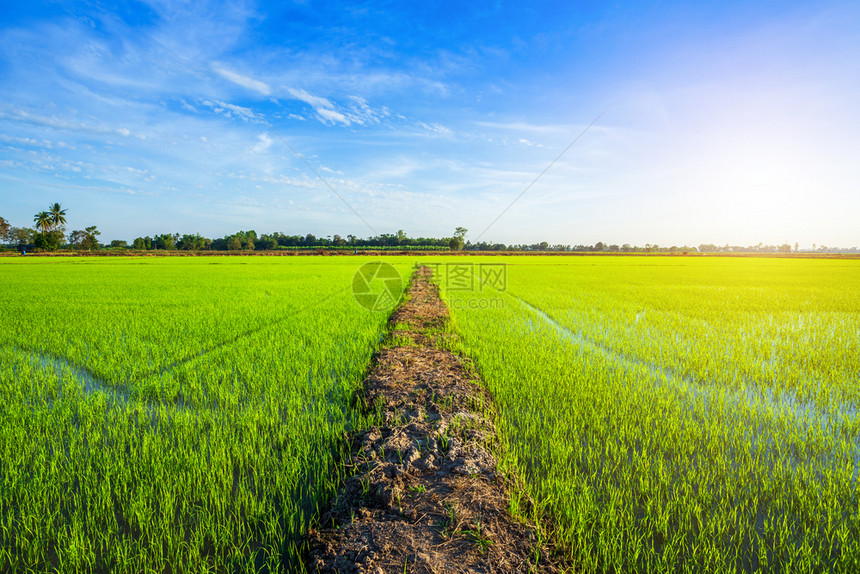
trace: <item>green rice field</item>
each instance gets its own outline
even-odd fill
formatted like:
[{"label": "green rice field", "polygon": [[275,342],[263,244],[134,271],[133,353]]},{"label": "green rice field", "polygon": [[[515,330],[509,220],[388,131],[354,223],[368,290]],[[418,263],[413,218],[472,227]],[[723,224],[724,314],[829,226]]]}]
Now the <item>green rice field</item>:
[{"label": "green rice field", "polygon": [[[385,327],[386,313],[372,313],[356,304],[350,289],[354,272],[367,258],[311,258],[103,258],[45,259],[5,258],[0,265],[0,572],[193,572],[280,571],[284,565],[296,564],[299,539],[321,502],[332,493],[339,471],[334,462],[346,430],[363,424],[350,402]],[[412,264],[404,260],[398,264],[405,279]]]},{"label": "green rice field", "polygon": [[[495,399],[503,469],[522,483],[510,503],[513,511],[537,517],[581,572],[860,572],[860,260],[671,257],[387,257],[405,281],[417,260],[433,264],[457,332]],[[370,256],[308,257],[1,258],[0,272],[0,572],[262,572],[300,569],[301,538],[337,485],[344,433],[370,424],[355,407],[354,394],[385,331],[387,312],[369,312],[352,297],[354,274]]]},{"label": "green rice field", "polygon": [[[522,478],[523,492],[511,502],[516,509],[527,496],[534,503],[530,511],[544,519],[583,572],[860,572],[860,416],[860,261],[768,259],[618,257],[553,258],[474,259],[475,289],[445,284],[450,271],[439,274],[458,331],[498,403],[500,429],[507,452],[505,468]],[[505,283],[480,282],[479,266],[502,262],[507,266]]]}]

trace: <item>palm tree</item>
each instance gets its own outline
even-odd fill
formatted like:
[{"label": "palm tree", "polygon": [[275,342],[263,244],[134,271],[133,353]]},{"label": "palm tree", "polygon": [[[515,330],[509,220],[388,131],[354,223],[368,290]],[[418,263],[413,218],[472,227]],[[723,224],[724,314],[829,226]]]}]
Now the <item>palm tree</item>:
[{"label": "palm tree", "polygon": [[42,232],[46,232],[52,227],[53,221],[52,215],[47,211],[43,211],[38,213],[34,217],[34,222],[37,228],[41,228]]},{"label": "palm tree", "polygon": [[49,212],[51,217],[51,222],[53,227],[58,227],[66,223],[65,215],[67,210],[61,208],[61,204],[55,203],[49,208]]}]

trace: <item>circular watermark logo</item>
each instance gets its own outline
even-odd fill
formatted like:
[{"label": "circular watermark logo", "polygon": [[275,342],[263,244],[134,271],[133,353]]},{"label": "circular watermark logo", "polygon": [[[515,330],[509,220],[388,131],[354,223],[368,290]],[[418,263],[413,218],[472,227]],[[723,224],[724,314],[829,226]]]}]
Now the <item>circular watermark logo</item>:
[{"label": "circular watermark logo", "polygon": [[403,284],[400,274],[394,266],[382,261],[374,261],[365,264],[356,271],[352,284],[352,290],[355,300],[362,306],[371,311],[390,311],[396,306],[400,299],[403,291]]}]

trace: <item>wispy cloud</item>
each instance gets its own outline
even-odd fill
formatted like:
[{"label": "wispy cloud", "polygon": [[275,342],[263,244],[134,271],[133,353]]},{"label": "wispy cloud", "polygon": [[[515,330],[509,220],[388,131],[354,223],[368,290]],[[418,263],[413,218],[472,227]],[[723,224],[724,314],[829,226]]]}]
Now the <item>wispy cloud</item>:
[{"label": "wispy cloud", "polygon": [[328,99],[310,94],[305,89],[289,88],[286,90],[294,99],[307,103],[316,110],[321,109],[333,109],[334,105]]},{"label": "wispy cloud", "polygon": [[214,112],[229,119],[239,119],[247,122],[262,123],[261,117],[250,108],[237,105],[221,101],[200,100],[199,104],[209,108]]},{"label": "wispy cloud", "polygon": [[562,133],[571,129],[571,126],[567,126],[559,123],[547,124],[535,124],[524,122],[508,122],[486,121],[475,121],[474,124],[480,127],[490,128],[498,130],[535,133],[554,134]]},{"label": "wispy cloud", "polygon": [[329,99],[311,94],[304,89],[296,88],[288,88],[287,93],[294,99],[306,103],[312,107],[320,120],[324,123],[339,123],[348,126],[353,122],[343,113],[337,110],[335,105]]},{"label": "wispy cloud", "polygon": [[271,146],[274,140],[270,137],[268,133],[262,133],[258,135],[258,143],[251,147],[249,151],[251,153],[258,154],[266,152]]},{"label": "wispy cloud", "polygon": [[29,147],[37,147],[49,149],[58,148],[62,148],[72,150],[76,149],[75,146],[62,141],[52,141],[44,139],[39,140],[28,137],[14,137],[0,133],[0,142],[9,143]]},{"label": "wispy cloud", "polygon": [[126,137],[132,136],[141,139],[146,139],[146,135],[141,133],[134,133],[126,127],[113,127],[102,124],[88,122],[56,116],[47,116],[22,109],[14,109],[10,110],[0,110],[0,120],[4,119],[12,121],[46,127],[69,132],[80,132],[103,135],[111,134]]},{"label": "wispy cloud", "polygon": [[217,63],[213,63],[212,67],[215,72],[224,78],[233,83],[266,96],[271,95],[272,91],[269,85],[261,81],[235,72],[228,69]]},{"label": "wispy cloud", "polygon": [[340,123],[348,126],[352,123],[345,115],[335,110],[326,108],[317,108],[315,111],[321,119],[325,122]]},{"label": "wispy cloud", "polygon": [[453,134],[452,130],[447,127],[435,122],[429,124],[424,122],[417,122],[418,126],[427,131],[439,135],[443,135],[448,136]]}]

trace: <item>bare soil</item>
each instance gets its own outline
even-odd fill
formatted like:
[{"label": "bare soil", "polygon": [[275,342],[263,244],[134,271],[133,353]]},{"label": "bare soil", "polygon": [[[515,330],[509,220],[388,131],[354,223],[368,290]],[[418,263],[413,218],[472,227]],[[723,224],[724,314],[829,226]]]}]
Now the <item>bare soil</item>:
[{"label": "bare soil", "polygon": [[429,281],[430,269],[420,268],[416,273],[405,301],[390,317],[388,337],[365,380],[363,394],[365,408],[380,413],[382,425],[351,436],[353,475],[345,481],[320,522],[323,528],[310,532],[308,571],[323,573],[444,573],[559,572],[565,566],[552,558],[553,548],[539,541],[534,527],[509,514],[507,480],[498,472],[493,454],[498,448],[493,425],[486,414],[493,404],[471,363],[449,350],[454,336],[445,330],[449,312],[438,294],[438,288]]}]

